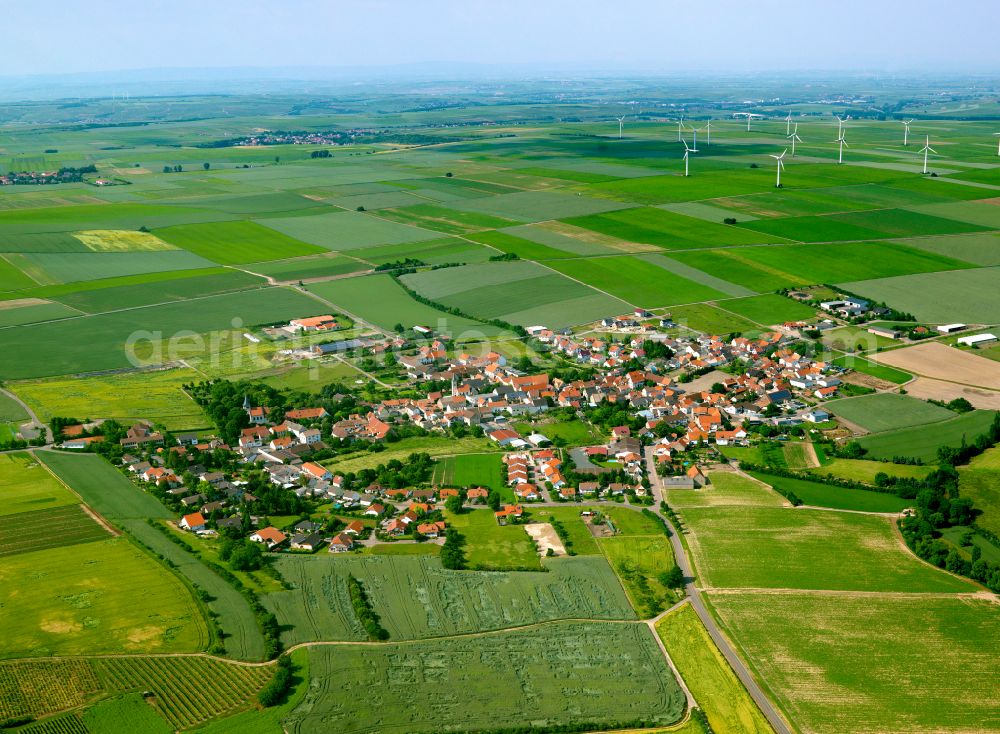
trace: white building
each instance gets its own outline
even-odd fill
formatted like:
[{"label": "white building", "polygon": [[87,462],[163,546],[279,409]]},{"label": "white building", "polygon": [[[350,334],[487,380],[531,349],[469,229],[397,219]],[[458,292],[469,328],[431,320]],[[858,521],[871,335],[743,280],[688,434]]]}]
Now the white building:
[{"label": "white building", "polygon": [[970,347],[979,347],[998,342],[998,337],[991,333],[984,333],[986,334],[981,334],[962,337],[957,340],[958,344]]}]

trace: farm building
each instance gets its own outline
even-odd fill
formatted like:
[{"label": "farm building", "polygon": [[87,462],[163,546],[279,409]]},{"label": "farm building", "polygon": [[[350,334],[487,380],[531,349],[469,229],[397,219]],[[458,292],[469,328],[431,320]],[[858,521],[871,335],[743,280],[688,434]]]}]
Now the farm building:
[{"label": "farm building", "polygon": [[944,334],[948,334],[963,330],[967,328],[966,324],[958,323],[954,323],[952,324],[940,325],[935,328],[940,333]]},{"label": "farm building", "polygon": [[984,333],[986,334],[981,334],[962,337],[957,340],[958,344],[970,347],[980,347],[996,343],[998,341],[998,337],[991,333]]},{"label": "farm building", "polygon": [[897,339],[901,336],[901,332],[896,328],[885,326],[871,326],[866,330],[871,334],[892,339]]}]

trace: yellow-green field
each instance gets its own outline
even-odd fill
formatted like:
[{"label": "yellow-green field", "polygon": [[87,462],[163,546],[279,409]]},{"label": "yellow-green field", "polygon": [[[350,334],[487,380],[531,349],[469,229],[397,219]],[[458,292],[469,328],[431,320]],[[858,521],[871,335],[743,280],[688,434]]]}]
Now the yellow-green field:
[{"label": "yellow-green field", "polygon": [[79,499],[68,490],[42,465],[30,454],[26,452],[0,454],[0,516],[45,509],[78,503]]},{"label": "yellow-green field", "polygon": [[708,634],[689,603],[667,615],[656,624],[656,630],[685,683],[700,707],[706,714],[714,732],[730,734],[771,734],[773,730]]},{"label": "yellow-green field", "polygon": [[109,230],[88,230],[74,233],[73,236],[93,251],[100,252],[156,251],[167,250],[173,250],[178,249],[150,233],[137,231]]},{"label": "yellow-green field", "polygon": [[11,388],[46,422],[54,416],[70,416],[81,420],[94,419],[114,419],[126,424],[146,420],[162,423],[170,430],[206,428],[211,423],[197,405],[181,388],[181,384],[200,381],[205,378],[193,370],[182,368],[162,371],[132,373],[74,378],[57,378],[12,384]]},{"label": "yellow-green field", "polygon": [[201,650],[208,645],[209,635],[199,607],[188,588],[171,572],[122,537],[79,545],[8,556],[0,567],[0,604],[4,618],[4,633],[0,639],[0,657],[30,657],[111,653],[161,652],[185,652]]}]

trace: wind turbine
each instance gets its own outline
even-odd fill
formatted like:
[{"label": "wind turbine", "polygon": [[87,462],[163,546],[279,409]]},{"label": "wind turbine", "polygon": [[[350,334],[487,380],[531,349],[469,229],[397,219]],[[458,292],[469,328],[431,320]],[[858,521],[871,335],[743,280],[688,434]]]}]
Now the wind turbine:
[{"label": "wind turbine", "polygon": [[689,176],[689,155],[693,152],[697,152],[689,148],[685,140],[680,141],[684,144],[685,152],[683,158],[685,168],[684,171],[684,176],[687,177]]},{"label": "wind turbine", "polygon": [[901,121],[904,126],[904,147],[908,145],[908,136],[910,132],[910,125],[913,121],[912,119],[910,120],[905,120]]},{"label": "wind turbine", "polygon": [[791,133],[791,123],[792,117],[790,111],[785,119],[786,123],[786,137],[789,137]]},{"label": "wind turbine", "polygon": [[791,149],[792,157],[795,157],[795,149],[796,141],[802,142],[797,132],[798,127],[798,123],[796,123],[792,132],[787,137],[791,142]]},{"label": "wind turbine", "polygon": [[838,122],[838,138],[843,137],[843,127],[844,119],[840,118],[839,115],[836,118]]},{"label": "wind turbine", "polygon": [[[713,120],[710,118],[708,118],[705,129],[707,134],[706,139],[706,145],[710,145],[711,121]],[[998,132],[997,135],[1000,135]],[[997,153],[1000,155],[1000,152]]]},{"label": "wind turbine", "polygon": [[693,144],[690,152],[698,152],[697,145],[697,134],[698,130],[692,126],[690,128],[693,134]]},{"label": "wind turbine", "polygon": [[921,151],[924,155],[923,162],[923,169],[922,173],[926,175],[929,172],[928,167],[928,153],[932,152],[937,154],[937,151],[932,148],[929,143],[929,136],[930,135],[926,136],[925,145]]},{"label": "wind turbine", "polygon": [[677,122],[678,128],[678,140],[680,143],[683,139],[682,135],[683,127],[683,113],[679,118]]},{"label": "wind turbine", "polygon": [[846,142],[845,137],[843,132],[841,132],[838,138],[835,142],[839,143],[839,153],[838,164],[843,164],[843,151],[844,147],[850,147]]},{"label": "wind turbine", "polygon": [[761,117],[761,115],[755,113],[743,112],[737,112],[733,113],[733,117],[745,117],[747,124],[747,132],[750,132],[751,128],[751,122],[752,118],[757,117]]},{"label": "wind turbine", "polygon": [[787,148],[780,155],[768,154],[777,161],[777,169],[776,188],[781,188],[781,184],[780,175],[784,167],[783,160],[787,152]]},{"label": "wind turbine", "polygon": [[626,116],[624,114],[623,116],[614,118],[619,121],[619,139],[621,139],[623,135],[623,122]]},{"label": "wind turbine", "polygon": [[[998,150],[997,154],[999,158],[1000,156],[1000,137],[998,137]],[[1000,136],[1000,133],[995,133],[992,135],[996,136]]]}]

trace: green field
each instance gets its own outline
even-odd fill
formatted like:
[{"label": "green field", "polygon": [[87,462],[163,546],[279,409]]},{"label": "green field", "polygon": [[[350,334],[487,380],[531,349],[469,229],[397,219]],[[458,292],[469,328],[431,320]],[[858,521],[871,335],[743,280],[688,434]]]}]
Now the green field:
[{"label": "green field", "polygon": [[317,245],[326,249],[340,251],[389,244],[397,244],[438,238],[440,233],[382,219],[368,214],[353,212],[336,212],[286,218],[272,218],[260,221],[266,226],[300,241]]},{"label": "green field", "polygon": [[337,276],[367,270],[368,266],[356,260],[338,255],[329,255],[302,257],[286,260],[277,260],[270,262],[259,262],[247,267],[254,272],[263,275],[272,277],[279,281],[293,281],[314,278]]},{"label": "green field", "polygon": [[617,311],[628,310],[627,304],[532,262],[519,261],[506,263],[485,263],[406,275],[401,278],[407,286],[424,296],[447,307],[453,307],[477,317],[487,319],[498,318],[528,327],[542,319],[552,327],[587,322]]},{"label": "green field", "polygon": [[946,421],[956,417],[954,412],[909,396],[892,393],[879,393],[857,397],[840,399],[829,402],[824,406],[834,415],[873,433],[879,433]]},{"label": "green field", "polygon": [[870,484],[874,484],[876,475],[882,473],[897,477],[920,479],[924,478],[931,471],[931,467],[874,461],[859,459],[845,459],[837,458],[821,466],[810,469],[811,473]]},{"label": "green field", "polygon": [[[292,734],[328,731],[399,733],[437,732],[455,729],[478,730],[497,727],[497,697],[504,699],[503,726],[587,723],[592,728],[631,724],[666,725],[681,719],[686,700],[645,624],[555,623],[536,629],[447,640],[368,647],[311,648],[309,655],[310,691],[284,724]],[[408,706],[415,692],[432,684],[436,694],[422,698],[420,706]]]},{"label": "green field", "polygon": [[589,229],[627,241],[650,244],[671,250],[732,245],[747,245],[784,241],[781,237],[774,237],[719,223],[714,223],[657,208],[642,207],[565,220],[570,224]]},{"label": "green field", "polygon": [[80,314],[76,309],[57,303],[38,302],[33,304],[14,307],[4,307],[5,304],[0,303],[0,327],[16,326],[72,316]]},{"label": "green field", "polygon": [[183,369],[67,379],[53,379],[16,383],[10,387],[34,410],[41,420],[48,421],[54,416],[73,416],[81,420],[94,419],[114,419],[126,424],[147,420],[163,424],[170,430],[205,428],[209,426],[209,420],[194,401],[181,388],[181,384],[197,382],[202,377],[193,370]]},{"label": "green field", "polygon": [[173,563],[177,571],[209,596],[208,609],[218,615],[217,620],[225,635],[224,643],[228,654],[241,659],[258,660],[264,657],[264,642],[250,605],[236,589],[191,553],[171,541],[158,529],[148,523],[146,519],[173,519],[174,515],[152,496],[137,488],[100,456],[93,454],[73,454],[45,451],[38,454],[50,470],[82,496],[85,502],[114,524],[124,528],[143,544]]},{"label": "green field", "polygon": [[[893,243],[870,242],[833,245],[782,245],[767,247],[745,247],[675,253],[670,256],[683,263],[728,281],[761,291],[820,283],[836,283],[968,267],[966,263]],[[858,286],[844,285],[851,291],[875,297]],[[895,305],[893,298],[879,298]]]},{"label": "green field", "polygon": [[[50,294],[62,303],[89,314],[194,299],[264,286],[262,278],[243,272],[220,268],[206,268],[201,270],[142,275],[88,283],[89,288],[72,290],[73,286],[62,286],[63,291]],[[164,276],[157,280],[151,280],[156,275]]]},{"label": "green field", "polygon": [[399,322],[408,328],[414,325],[425,325],[437,332],[450,334],[457,339],[476,339],[501,333],[500,329],[474,320],[455,316],[415,301],[388,275],[372,275],[309,285],[309,291],[364,320],[386,329],[390,329]]},{"label": "green field", "polygon": [[[772,475],[753,471],[753,476],[777,489],[792,493],[801,499],[804,505],[868,512],[887,513],[896,513],[914,505],[913,500],[906,500],[892,494],[835,486],[811,481],[807,479],[797,479]],[[910,467],[916,469],[921,467]]]},{"label": "green field", "polygon": [[60,284],[157,272],[167,272],[212,267],[211,262],[194,254],[180,250],[170,251],[78,253],[28,253],[5,256],[41,285]]},{"label": "green field", "polygon": [[108,532],[78,505],[66,505],[49,509],[35,510],[4,515],[4,520],[8,530],[0,540],[0,557],[80,544],[109,538]]},{"label": "green field", "polygon": [[[715,610],[780,705],[803,730],[826,734],[901,731],[917,732],[974,730],[993,731],[1000,727],[1000,717],[993,702],[1000,640],[1000,620],[992,603],[985,600],[854,595],[825,596],[803,592],[776,594],[708,594]],[[919,630],[920,645],[912,644],[915,630]]]},{"label": "green field", "polygon": [[976,520],[977,525],[994,533],[1000,534],[1000,449],[992,448],[974,458],[967,466],[959,467],[961,496],[969,498],[982,513]]},{"label": "green field", "polygon": [[559,619],[635,619],[612,569],[600,557],[547,559],[543,572],[485,572],[444,570],[436,557],[364,555],[341,558],[325,556],[284,556],[278,559],[278,571],[295,589],[266,595],[263,601],[289,629],[284,636],[286,644],[317,640],[360,640],[367,639],[348,602],[347,575],[360,579],[375,609],[392,640],[447,636],[522,626]]},{"label": "green field", "polygon": [[441,458],[435,467],[432,481],[433,485],[442,486],[473,487],[480,486],[496,490],[507,496],[507,501],[513,501],[513,494],[504,481],[503,466],[500,454],[464,454]]},{"label": "green field", "polygon": [[134,652],[185,652],[203,649],[208,643],[208,632],[200,610],[190,592],[173,574],[123,538],[86,544],[86,554],[73,545],[6,557],[1,572],[0,603],[5,611],[5,633],[0,651],[4,657],[15,657]]},{"label": "green field", "polygon": [[927,427],[921,426],[876,434],[861,437],[858,441],[872,458],[890,460],[894,457],[907,457],[917,459],[929,464],[936,462],[938,448],[944,446],[958,447],[964,438],[970,443],[979,435],[987,430],[993,419],[995,411],[984,411],[978,410],[944,421],[936,422]]},{"label": "green field", "polygon": [[812,318],[815,314],[815,310],[811,307],[788,298],[773,294],[763,295],[725,301],[719,304],[720,307],[763,325],[767,326],[787,321],[806,320]]},{"label": "green field", "polygon": [[[851,279],[852,282],[841,282],[844,288],[860,295],[892,304],[894,308],[911,313],[919,320],[931,323],[952,323],[959,321],[970,323],[1000,323],[1000,305],[995,297],[998,271],[995,267],[979,269],[882,277],[876,280]],[[955,298],[956,293],[962,293],[960,300]],[[879,277],[873,275],[866,278]]]},{"label": "green field", "polygon": [[710,484],[696,490],[676,489],[667,491],[668,501],[671,506],[677,508],[722,506],[733,505],[775,507],[784,506],[785,500],[766,486],[741,473],[722,471],[714,471],[709,474]]},{"label": "green field", "polygon": [[157,230],[156,234],[169,243],[214,262],[225,265],[250,263],[298,257],[323,252],[323,248],[302,242],[253,221],[233,221],[207,224],[180,225]]},{"label": "green field", "polygon": [[463,549],[469,568],[480,570],[539,570],[541,566],[535,545],[522,526],[518,525],[499,526],[493,512],[488,509],[469,510],[460,515],[446,514],[446,521],[464,537],[466,543]]},{"label": "green field", "polygon": [[627,256],[556,261],[549,264],[554,268],[574,278],[623,300],[647,308],[654,308],[722,298],[726,295],[720,291],[674,274],[664,268],[637,257]]},{"label": "green field", "polygon": [[487,439],[468,436],[463,438],[444,440],[438,436],[422,436],[403,439],[398,442],[390,444],[391,448],[378,452],[362,452],[322,463],[336,473],[355,472],[364,468],[373,468],[379,464],[395,459],[402,461],[415,452],[427,453],[433,457],[448,457],[461,454],[481,454],[489,452],[497,453],[495,444]]},{"label": "green field", "polygon": [[0,454],[0,516],[47,509],[79,503],[78,498],[65,488],[32,454],[19,452]]},{"label": "green field", "polygon": [[667,536],[661,535],[641,536],[622,536],[602,538],[597,541],[601,550],[617,574],[637,615],[644,619],[652,618],[678,601],[678,594],[662,584],[657,576],[668,571],[674,564],[674,558]]},{"label": "green field", "polygon": [[863,357],[852,355],[845,355],[832,360],[833,365],[844,367],[893,383],[902,385],[913,379],[913,375],[897,369],[868,360]]},{"label": "green field", "polygon": [[689,529],[687,541],[695,560],[701,585],[710,588],[791,588],[871,591],[943,592],[973,591],[974,584],[930,567],[912,556],[895,534],[890,521],[880,517],[815,510],[753,507],[732,507],[721,513],[715,508],[688,508],[681,513]]},{"label": "green field", "polygon": [[[139,365],[151,361],[158,364],[169,357],[168,353],[156,354],[154,346],[181,334],[175,344],[180,356],[188,355],[194,341],[190,332],[201,334],[220,329],[233,329],[234,323],[242,326],[278,323],[291,318],[314,315],[324,307],[303,294],[282,288],[270,288],[256,291],[212,296],[201,299],[28,326],[14,327],[3,332],[5,348],[0,354],[0,376],[4,379],[26,379],[137,366],[130,362],[126,344],[135,344],[134,354]],[[21,354],[32,354],[27,361]]]},{"label": "green field", "polygon": [[690,691],[706,715],[714,731],[732,734],[771,734],[773,730],[708,634],[691,606],[686,605],[663,618],[656,626],[657,632]]}]

